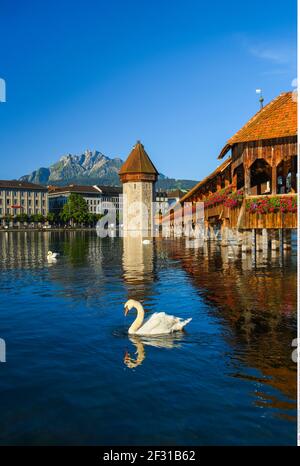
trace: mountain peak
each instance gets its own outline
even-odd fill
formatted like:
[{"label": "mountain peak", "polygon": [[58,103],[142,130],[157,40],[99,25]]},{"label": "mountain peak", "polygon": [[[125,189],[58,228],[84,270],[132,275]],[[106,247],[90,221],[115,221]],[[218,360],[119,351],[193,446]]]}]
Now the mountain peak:
[{"label": "mountain peak", "polygon": [[[49,184],[62,186],[71,184],[94,185],[94,184],[116,186],[120,186],[119,172],[124,161],[119,157],[111,158],[96,150],[87,149],[79,155],[68,153],[63,155],[53,164],[49,167],[41,167],[35,170],[31,173],[20,178],[21,181],[26,181],[38,184],[49,185]],[[189,189],[195,185],[197,181],[185,180],[181,180],[169,179],[160,173],[157,185],[157,189],[174,189],[178,188],[183,189]]]},{"label": "mountain peak", "polygon": [[59,160],[61,161],[65,161],[73,157],[72,154],[64,154],[66,155],[62,155]]},{"label": "mountain peak", "polygon": [[87,149],[80,155],[68,153],[63,155],[57,161],[48,168],[40,168],[27,175],[20,178],[22,180],[45,184],[54,184],[63,185],[72,182],[79,184],[103,184],[120,185],[118,173],[123,161],[118,158],[112,159],[97,150],[92,151]]}]

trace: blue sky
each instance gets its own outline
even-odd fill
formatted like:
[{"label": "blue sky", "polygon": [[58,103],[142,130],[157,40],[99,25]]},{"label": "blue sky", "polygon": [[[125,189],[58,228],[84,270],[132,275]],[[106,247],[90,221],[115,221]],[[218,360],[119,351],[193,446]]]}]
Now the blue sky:
[{"label": "blue sky", "polygon": [[159,171],[171,177],[201,179],[218,165],[217,155],[227,139],[247,121],[258,109],[258,99],[254,89],[262,87],[266,103],[283,91],[292,90],[292,81],[296,76],[296,1],[255,1],[243,2],[234,0],[207,2],[196,0],[113,0],[41,1],[0,0],[0,77],[6,80],[8,102],[0,104],[0,133],[1,179],[17,178],[41,166],[48,166],[65,153],[80,153],[87,148],[100,150],[108,156],[126,158],[136,140],[140,139]]}]

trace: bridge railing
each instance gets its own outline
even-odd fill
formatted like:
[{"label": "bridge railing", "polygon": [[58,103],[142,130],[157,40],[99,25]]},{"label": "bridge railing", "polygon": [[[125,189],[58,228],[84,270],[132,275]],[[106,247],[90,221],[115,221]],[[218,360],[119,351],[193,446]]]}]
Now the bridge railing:
[{"label": "bridge railing", "polygon": [[222,204],[211,206],[205,208],[205,220],[214,223],[217,221],[221,221],[227,220],[227,225],[232,228],[248,229],[257,228],[297,228],[297,198],[297,193],[290,193],[288,194],[272,194],[257,196],[245,196],[242,203],[235,207],[231,208],[227,207]]}]

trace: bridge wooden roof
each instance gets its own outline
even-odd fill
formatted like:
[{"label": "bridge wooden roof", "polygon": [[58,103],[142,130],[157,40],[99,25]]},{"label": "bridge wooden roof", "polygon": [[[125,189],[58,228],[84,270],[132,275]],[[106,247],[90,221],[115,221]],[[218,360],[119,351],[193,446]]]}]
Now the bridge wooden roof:
[{"label": "bridge wooden roof", "polygon": [[230,164],[232,159],[229,157],[218,167],[213,172],[198,183],[180,199],[179,202],[181,203],[185,201],[190,198],[193,194],[199,190],[199,188],[206,184],[206,183],[210,181],[216,176],[224,171]]},{"label": "bridge wooden roof", "polygon": [[260,110],[236,133],[229,139],[221,151],[218,158],[223,158],[224,156],[234,144],[244,142],[279,138],[297,135],[297,103],[293,92],[286,92],[281,94]]}]

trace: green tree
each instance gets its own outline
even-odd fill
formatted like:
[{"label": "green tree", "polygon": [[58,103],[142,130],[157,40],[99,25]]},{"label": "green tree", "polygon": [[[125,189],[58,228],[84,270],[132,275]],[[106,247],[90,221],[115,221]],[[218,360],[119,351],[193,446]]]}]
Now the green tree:
[{"label": "green tree", "polygon": [[89,213],[87,219],[86,224],[90,225],[91,226],[95,226],[99,219],[102,218],[103,214],[91,213]]},{"label": "green tree", "polygon": [[93,225],[95,221],[95,214],[92,213],[88,213],[85,223],[88,225]]},{"label": "green tree", "polygon": [[16,216],[16,220],[21,223],[29,222],[28,221],[28,216],[27,214],[22,212],[23,213],[21,213]]},{"label": "green tree", "polygon": [[5,214],[5,216],[3,217],[5,221],[6,224],[9,224],[12,220],[13,222],[13,216],[10,214]]},{"label": "green tree", "polygon": [[45,221],[45,219],[43,215],[39,213],[35,214],[32,217],[32,221],[35,223],[41,223]]},{"label": "green tree", "polygon": [[88,220],[89,211],[88,213],[88,206],[85,200],[80,194],[73,193],[69,196],[68,200],[64,206],[60,216],[63,221],[66,222],[71,221],[77,223],[86,223]]},{"label": "green tree", "polygon": [[56,219],[56,217],[55,213],[51,212],[48,212],[47,217],[46,215],[46,220],[51,224],[55,223]]}]

